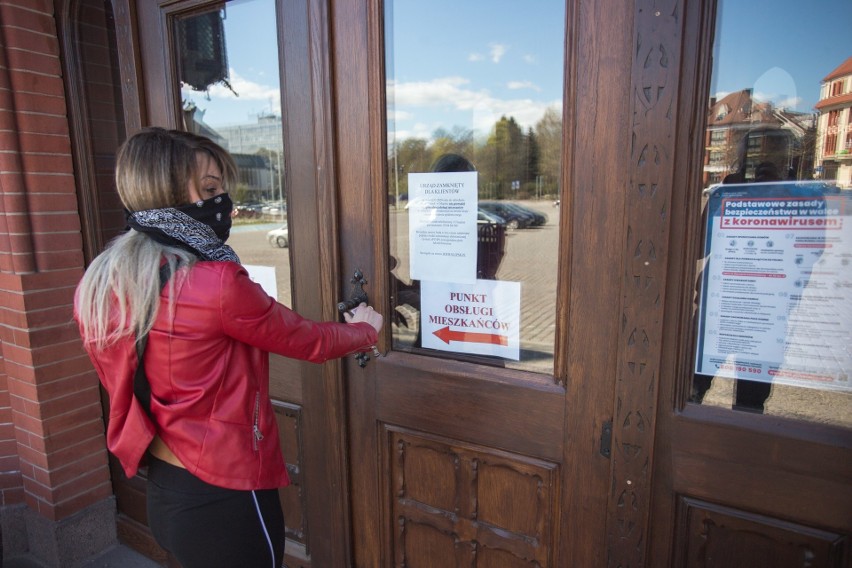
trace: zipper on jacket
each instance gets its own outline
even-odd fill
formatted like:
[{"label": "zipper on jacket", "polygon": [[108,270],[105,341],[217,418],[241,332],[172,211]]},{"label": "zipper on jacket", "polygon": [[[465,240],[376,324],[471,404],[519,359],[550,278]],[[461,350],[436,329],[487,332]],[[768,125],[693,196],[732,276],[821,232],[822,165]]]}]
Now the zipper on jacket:
[{"label": "zipper on jacket", "polygon": [[256,452],[258,449],[258,442],[262,441],[264,437],[259,427],[260,393],[256,393],[254,413],[253,433],[254,437],[253,442],[253,447]]}]

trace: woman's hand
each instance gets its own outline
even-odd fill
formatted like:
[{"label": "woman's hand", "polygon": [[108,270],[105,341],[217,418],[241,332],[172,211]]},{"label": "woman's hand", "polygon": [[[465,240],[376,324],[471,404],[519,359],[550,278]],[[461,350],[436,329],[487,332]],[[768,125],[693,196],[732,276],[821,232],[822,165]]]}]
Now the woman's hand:
[{"label": "woman's hand", "polygon": [[377,312],[370,306],[365,303],[362,303],[352,310],[350,316],[350,312],[344,312],[344,318],[347,323],[352,323],[365,322],[369,324],[378,332],[380,331],[383,325],[383,316]]}]

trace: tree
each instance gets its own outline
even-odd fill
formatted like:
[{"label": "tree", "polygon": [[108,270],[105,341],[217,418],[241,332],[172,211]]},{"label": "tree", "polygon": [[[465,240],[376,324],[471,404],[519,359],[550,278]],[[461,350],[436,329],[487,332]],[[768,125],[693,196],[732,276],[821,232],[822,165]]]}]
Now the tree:
[{"label": "tree", "polygon": [[543,116],[536,125],[535,129],[539,151],[538,166],[538,175],[543,176],[545,193],[559,194],[562,154],[562,117],[559,111],[551,107],[546,110]]},{"label": "tree", "polygon": [[482,151],[482,156],[480,168],[487,197],[492,197],[500,199],[507,197],[511,188],[511,182],[522,180],[525,167],[524,136],[519,126],[513,117],[502,116],[495,124]]},{"label": "tree", "polygon": [[407,195],[408,191],[407,173],[428,171],[431,155],[428,149],[428,144],[425,139],[413,138],[407,138],[396,145],[395,152],[392,150],[388,160],[388,184],[392,195],[397,196]]},{"label": "tree", "polygon": [[527,134],[525,135],[524,144],[525,153],[524,158],[524,169],[522,183],[528,194],[534,194],[535,184],[539,169],[539,157],[540,153],[537,136],[535,132],[532,128],[528,128]]}]

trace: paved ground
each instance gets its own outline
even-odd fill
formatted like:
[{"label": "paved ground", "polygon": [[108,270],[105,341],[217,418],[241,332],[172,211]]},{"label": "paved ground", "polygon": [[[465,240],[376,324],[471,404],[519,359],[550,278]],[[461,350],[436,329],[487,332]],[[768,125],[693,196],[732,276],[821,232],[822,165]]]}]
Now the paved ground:
[{"label": "paved ground", "polygon": [[[125,546],[115,546],[79,568],[161,568],[161,565]],[[3,568],[44,568],[43,564],[39,563],[33,556],[27,555],[3,560],[2,564]]]}]

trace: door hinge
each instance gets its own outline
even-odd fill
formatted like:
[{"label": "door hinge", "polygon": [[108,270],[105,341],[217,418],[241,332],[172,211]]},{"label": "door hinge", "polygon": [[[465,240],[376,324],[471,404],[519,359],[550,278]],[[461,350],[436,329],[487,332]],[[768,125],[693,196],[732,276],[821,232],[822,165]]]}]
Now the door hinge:
[{"label": "door hinge", "polygon": [[612,420],[603,423],[600,439],[600,454],[607,458],[611,458],[612,429]]}]

